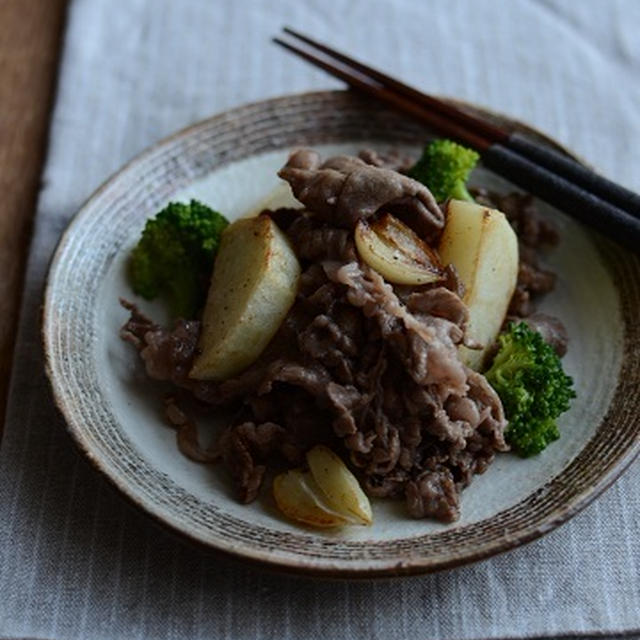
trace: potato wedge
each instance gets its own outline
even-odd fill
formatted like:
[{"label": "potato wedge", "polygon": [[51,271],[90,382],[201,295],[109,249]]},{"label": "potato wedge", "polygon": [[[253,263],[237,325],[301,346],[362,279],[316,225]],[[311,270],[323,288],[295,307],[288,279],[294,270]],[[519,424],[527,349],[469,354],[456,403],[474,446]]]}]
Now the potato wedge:
[{"label": "potato wedge", "polygon": [[448,204],[446,221],[439,247],[439,253],[444,265],[453,264],[466,288],[464,299],[469,309],[469,320],[467,336],[484,347],[479,351],[461,347],[461,357],[471,369],[481,370],[487,351],[495,339],[503,323],[509,303],[516,285],[519,259],[517,237],[503,213],[471,202],[452,200]]},{"label": "potato wedge", "polygon": [[278,329],[295,299],[300,271],[299,263],[286,237],[268,216],[262,215],[258,217],[239,219],[224,230],[215,264],[204,313],[199,348],[190,376],[196,379],[223,380],[243,370],[259,356]]},{"label": "potato wedge", "polygon": [[325,446],[317,445],[307,453],[306,458],[312,475],[330,507],[339,513],[351,518],[362,524],[368,525],[372,524],[372,512],[369,500],[355,477],[338,456]]},{"label": "potato wedge", "polygon": [[321,497],[321,492],[310,473],[298,469],[294,469],[278,475],[273,480],[273,493],[276,504],[282,513],[291,519],[314,526],[325,528],[341,526],[349,522],[345,517],[330,509],[323,501]]},{"label": "potato wedge", "polygon": [[383,276],[385,280],[394,284],[419,285],[437,281],[443,277],[438,257],[435,253],[412,229],[390,214],[386,214],[370,224],[363,220],[358,221],[354,234],[356,247],[360,258]]}]

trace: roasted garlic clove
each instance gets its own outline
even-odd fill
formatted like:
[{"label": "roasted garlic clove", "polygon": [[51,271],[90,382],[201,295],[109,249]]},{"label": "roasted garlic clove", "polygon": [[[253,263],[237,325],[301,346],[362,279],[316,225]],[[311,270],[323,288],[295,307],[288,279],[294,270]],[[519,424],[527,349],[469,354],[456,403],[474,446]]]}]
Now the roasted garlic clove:
[{"label": "roasted garlic clove", "polygon": [[273,494],[277,505],[284,515],[294,520],[317,527],[326,528],[341,526],[350,522],[347,518],[332,510],[322,501],[322,493],[309,472],[304,472],[298,468],[278,475],[273,480]]},{"label": "roasted garlic clove", "polygon": [[330,507],[340,514],[361,524],[368,525],[372,523],[372,512],[369,500],[363,491],[358,481],[341,459],[326,446],[319,445],[314,447],[308,452],[306,457],[312,476]]},{"label": "roasted garlic clove", "polygon": [[355,243],[360,258],[371,267],[380,273],[388,282],[406,285],[420,285],[442,280],[442,270],[437,253],[426,244],[412,229],[390,214],[385,214],[372,224],[360,219],[355,229]]},{"label": "roasted garlic clove", "polygon": [[370,525],[372,521],[372,512],[370,503],[355,477],[340,458],[325,446],[319,445],[307,452],[307,460],[310,470],[306,472],[298,468],[279,475],[274,479],[273,492],[277,506],[288,517],[294,520],[318,527],[335,527],[347,524],[361,524]]}]

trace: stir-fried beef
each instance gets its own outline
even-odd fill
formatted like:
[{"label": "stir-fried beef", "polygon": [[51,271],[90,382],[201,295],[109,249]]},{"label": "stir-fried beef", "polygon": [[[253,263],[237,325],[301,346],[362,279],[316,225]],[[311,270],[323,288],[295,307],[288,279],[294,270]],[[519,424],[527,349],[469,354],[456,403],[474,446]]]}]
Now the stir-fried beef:
[{"label": "stir-fried beef", "polygon": [[132,313],[127,323],[122,328],[120,334],[122,338],[137,347],[146,366],[147,374],[153,379],[171,381],[181,387],[186,381],[187,387],[190,383],[188,377],[200,330],[200,323],[196,321],[179,319],[172,331],[159,327],[138,310],[136,306],[126,301],[121,299],[121,304]]},{"label": "stir-fried beef", "polygon": [[[505,422],[500,401],[483,377],[470,371],[458,359],[456,350],[461,341],[468,312],[456,294],[440,286],[410,294],[406,306],[376,272],[356,262],[323,261],[320,274],[315,263],[304,272],[309,281],[273,343],[288,342],[295,334],[297,348],[292,358],[276,358],[267,364],[264,357],[236,378],[220,384],[189,381],[182,376],[184,355],[193,343],[184,341],[184,325],[179,322],[172,333],[153,328],[141,335],[141,354],[152,377],[167,379],[166,364],[173,361],[179,374],[168,378],[195,391],[197,385],[217,388],[218,398],[236,384],[243,390],[243,410],[251,420],[228,428],[217,445],[235,480],[242,500],[254,498],[269,458],[276,455],[294,461],[312,444],[322,441],[341,443],[360,473],[365,487],[374,495],[406,495],[411,515],[451,520],[458,515],[458,493],[478,470],[487,466],[495,451],[507,449],[503,437]],[[426,468],[444,484],[449,477],[456,478],[448,512],[439,501],[436,509],[429,493],[433,484],[417,481]],[[247,444],[248,423],[279,425],[266,431],[273,442],[260,448]],[[314,442],[305,441],[295,423],[301,414],[313,415]],[[298,404],[292,420],[281,395],[295,391],[305,404]],[[331,296],[322,295],[329,287]]]},{"label": "stir-fried beef", "polygon": [[360,219],[370,217],[383,208],[387,211],[395,213],[424,238],[433,238],[444,226],[444,216],[430,191],[421,183],[395,171],[371,165],[358,158],[350,156],[335,156],[321,163],[319,154],[309,149],[302,149],[293,153],[284,167],[280,170],[279,175],[289,183],[296,198],[301,202],[316,216],[336,227],[352,229]]},{"label": "stir-fried beef", "polygon": [[164,400],[165,410],[165,415],[168,422],[177,430],[177,444],[180,451],[187,457],[197,462],[202,462],[207,463],[215,461],[220,457],[216,449],[207,450],[202,447],[199,441],[197,427],[195,423],[179,405],[177,398],[171,394],[166,396]]},{"label": "stir-fried beef", "polygon": [[546,342],[553,348],[560,357],[566,354],[568,343],[568,335],[566,329],[562,323],[556,318],[543,313],[537,312],[523,319],[529,327],[541,334]]},{"label": "stir-fried beef", "polygon": [[218,443],[219,450],[227,467],[230,471],[239,490],[239,497],[242,502],[250,502],[254,500],[262,483],[265,472],[267,468],[266,464],[282,447],[285,431],[282,426],[269,422],[258,424],[248,421],[229,428],[223,433]]},{"label": "stir-fried beef", "polygon": [[333,259],[356,260],[356,254],[351,235],[348,229],[336,228],[327,224],[320,224],[308,213],[299,214],[297,219],[287,228],[287,233],[298,249],[298,258],[305,260],[314,261],[324,257]]},{"label": "stir-fried beef", "polygon": [[[489,466],[496,452],[509,449],[504,440],[505,419],[500,399],[482,375],[467,368],[458,357],[458,347],[464,342],[469,313],[461,298],[463,288],[454,269],[449,267],[442,282],[416,287],[390,286],[377,272],[358,260],[351,232],[358,219],[372,216],[380,210],[401,212],[420,234],[433,238],[443,226],[443,214],[426,187],[385,167],[387,161],[371,154],[359,159],[340,155],[322,163],[316,152],[301,150],[293,154],[279,175],[289,181],[297,198],[306,205],[307,211],[286,210],[271,212],[273,219],[285,230],[302,265],[297,298],[279,330],[259,359],[239,375],[220,383],[196,381],[188,376],[195,352],[200,323],[180,320],[172,330],[161,329],[129,303],[122,302],[132,315],[120,334],[138,349],[150,377],[173,382],[206,404],[232,408],[236,417],[220,435],[212,451],[202,451],[197,441],[194,424],[171,397],[166,402],[167,419],[179,430],[182,451],[201,461],[221,457],[233,478],[242,502],[255,499],[268,469],[302,463],[308,448],[321,442],[348,456],[366,491],[373,496],[404,498],[410,516],[451,522],[459,516],[460,491]],[[545,222],[531,223],[529,201],[516,198],[501,204],[524,233],[520,285],[528,306],[532,294],[553,288],[553,278],[537,266],[535,247],[554,238]],[[560,324],[547,317],[533,314],[528,320],[562,351],[567,336]]]},{"label": "stir-fried beef", "polygon": [[413,158],[396,150],[391,150],[385,153],[369,149],[365,149],[358,152],[358,157],[366,163],[373,166],[392,170],[401,173],[407,173],[416,161]]}]

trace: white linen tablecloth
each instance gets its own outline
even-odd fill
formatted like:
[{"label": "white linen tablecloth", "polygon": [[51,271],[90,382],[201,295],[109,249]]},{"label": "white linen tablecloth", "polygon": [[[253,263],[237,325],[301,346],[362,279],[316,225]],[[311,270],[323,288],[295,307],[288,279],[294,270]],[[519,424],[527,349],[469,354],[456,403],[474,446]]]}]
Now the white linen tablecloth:
[{"label": "white linen tablecloth", "polygon": [[272,45],[268,39],[287,23],[429,91],[469,99],[524,120],[553,135],[616,180],[640,191],[640,1],[492,0],[334,0],[76,0],[71,3],[56,104],[26,281],[5,435],[0,452],[0,637],[58,639],[339,638],[469,639],[577,636],[632,637],[640,633],[640,467],[637,462],[609,491],[569,523],[532,544],[475,565],[430,576],[387,581],[335,582],[282,576],[209,555],[178,540],[128,505],[76,452],[51,401],[44,373],[38,333],[39,307],[48,261],[59,235],[85,198],[120,165],[161,137],[216,112],[253,100],[304,90],[340,87],[339,83]]}]

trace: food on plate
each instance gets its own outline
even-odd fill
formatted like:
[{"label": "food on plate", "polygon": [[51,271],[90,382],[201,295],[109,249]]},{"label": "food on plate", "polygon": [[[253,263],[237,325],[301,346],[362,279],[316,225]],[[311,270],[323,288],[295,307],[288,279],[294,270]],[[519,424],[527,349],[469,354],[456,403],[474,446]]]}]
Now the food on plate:
[{"label": "food on plate", "polygon": [[467,188],[467,183],[469,176],[479,159],[479,154],[473,150],[447,139],[436,139],[427,144],[420,159],[408,170],[408,175],[425,184],[439,202],[443,202],[450,198],[466,201],[474,201]]},{"label": "food on plate", "polygon": [[358,221],[354,233],[354,240],[360,258],[384,277],[386,281],[394,284],[419,285],[438,281],[443,279],[439,256],[421,238],[406,225],[390,214],[385,214],[370,224],[363,220]]},{"label": "food on plate", "polygon": [[206,380],[223,380],[239,372],[255,361],[277,331],[295,299],[300,270],[300,266],[288,239],[268,215],[237,220],[223,231],[203,315],[197,355],[190,373],[192,378]]},{"label": "food on plate", "polygon": [[518,324],[511,323],[498,339],[499,348],[490,368],[484,375],[500,396],[508,422],[505,434],[508,442],[521,457],[528,457],[539,453],[551,442],[561,437],[555,419],[569,409],[570,400],[575,397],[571,378],[565,374],[559,357],[551,345],[546,342],[541,334],[523,322]]},{"label": "food on plate", "polygon": [[[541,265],[541,257],[545,251],[559,242],[558,232],[552,222],[538,214],[535,201],[531,195],[514,192],[503,194],[491,192],[483,188],[471,188],[476,203],[503,211],[517,235],[519,248],[519,264],[517,284],[508,309],[508,318],[528,318],[535,313],[535,302],[555,288],[556,274]],[[536,330],[544,330],[545,322],[539,322]]]},{"label": "food on plate", "polygon": [[306,458],[311,474],[331,506],[344,515],[362,524],[372,524],[372,512],[370,502],[362,490],[357,480],[338,456],[325,446],[319,445],[314,447],[307,453]]},{"label": "food on plate", "polygon": [[276,504],[281,512],[292,520],[321,528],[328,528],[339,527],[350,523],[346,517],[335,511],[328,505],[321,491],[310,472],[299,469],[292,469],[275,476],[273,483],[273,493]]},{"label": "food on plate", "polygon": [[[323,159],[311,149],[296,149],[278,175],[289,183],[297,202],[272,198],[268,209],[231,225],[223,236],[204,313],[179,318],[171,329],[156,324],[131,303],[123,303],[132,312],[120,335],[136,347],[150,377],[172,383],[174,391],[166,405],[167,420],[177,428],[181,450],[199,461],[220,460],[232,476],[241,502],[252,502],[273,479],[274,499],[286,516],[321,527],[372,521],[368,497],[403,499],[409,516],[451,522],[459,517],[461,491],[501,453],[509,450],[509,433],[515,450],[524,455],[550,439],[547,417],[554,420],[571,398],[569,378],[556,375],[553,389],[537,388],[539,372],[552,365],[548,351],[538,351],[539,341],[532,341],[535,366],[521,357],[522,374],[494,364],[495,388],[483,373],[498,349],[507,364],[511,321],[523,321],[550,340],[559,354],[566,348],[566,335],[560,321],[534,312],[537,297],[553,288],[554,276],[539,265],[539,247],[558,241],[552,226],[537,214],[531,197],[523,194],[497,194],[464,184],[476,158],[458,145],[434,143],[419,171],[397,156],[371,152]],[[218,415],[231,416],[209,450],[199,446],[188,406],[209,407]],[[529,396],[548,405],[550,411],[527,402]],[[266,265],[266,254],[277,266],[273,272]],[[476,370],[469,365],[468,354],[474,354]],[[246,277],[256,286],[243,291]],[[255,349],[255,334],[263,338]],[[450,200],[455,193],[466,200]]]},{"label": "food on plate", "polygon": [[466,334],[469,341],[482,345],[482,349],[461,347],[461,356],[464,362],[474,370],[481,370],[484,361],[502,325],[517,282],[519,257],[517,238],[510,224],[502,212],[471,202],[451,200],[447,203],[446,223],[438,247],[438,252],[444,264],[454,264],[465,289],[463,300],[469,312]]},{"label": "food on plate", "polygon": [[367,220],[382,211],[396,215],[422,237],[428,239],[437,235],[444,223],[444,215],[428,188],[418,181],[391,169],[367,164],[362,158],[340,155],[322,162],[318,153],[308,149],[302,149],[294,152],[278,175],[290,184],[293,194],[313,215],[314,219],[333,227],[352,230],[359,220]]},{"label": "food on plate", "polygon": [[150,300],[160,295],[165,297],[174,316],[194,317],[204,301],[214,259],[222,231],[228,223],[224,216],[196,200],[191,200],[189,204],[171,203],[146,223],[141,238],[132,252],[129,263],[129,279],[134,292]]},{"label": "food on plate", "polygon": [[276,503],[281,511],[291,519],[322,527],[335,527],[347,524],[361,524],[368,525],[372,523],[371,505],[355,477],[340,458],[324,445],[317,445],[307,452],[306,459],[309,470],[295,469],[287,471],[276,476],[273,482],[273,492]]}]

